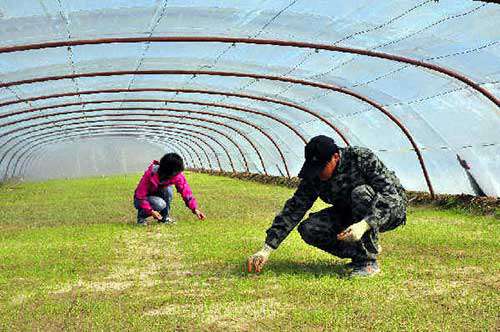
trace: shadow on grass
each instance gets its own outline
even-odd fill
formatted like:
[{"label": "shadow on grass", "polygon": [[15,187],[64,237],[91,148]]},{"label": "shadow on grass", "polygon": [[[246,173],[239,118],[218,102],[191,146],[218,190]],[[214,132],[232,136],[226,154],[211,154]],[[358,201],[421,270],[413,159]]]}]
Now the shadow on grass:
[{"label": "shadow on grass", "polygon": [[322,262],[314,261],[302,262],[291,260],[280,260],[269,262],[265,268],[269,271],[277,274],[300,275],[312,275],[316,276],[335,275],[342,278],[347,277],[349,271],[345,263],[339,262]]},{"label": "shadow on grass", "polygon": [[[261,274],[265,274],[269,273],[277,275],[288,275],[317,277],[321,277],[327,275],[333,275],[340,278],[344,278],[349,277],[349,270],[345,263],[341,262],[332,262],[310,261],[305,262],[290,260],[275,260],[269,262],[264,268]],[[246,270],[246,262],[237,267],[231,269],[231,274],[241,276],[246,276],[250,274]]]}]

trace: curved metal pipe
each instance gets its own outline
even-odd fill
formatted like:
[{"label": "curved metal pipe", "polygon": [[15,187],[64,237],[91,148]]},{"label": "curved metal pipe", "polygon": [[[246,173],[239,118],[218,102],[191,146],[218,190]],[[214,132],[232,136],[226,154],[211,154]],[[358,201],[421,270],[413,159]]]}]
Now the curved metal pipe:
[{"label": "curved metal pipe", "polygon": [[[206,160],[207,160],[209,169],[213,169],[213,167],[209,156],[205,149],[197,142],[188,137],[185,137],[186,141],[187,140],[196,146],[202,151],[205,156]],[[178,135],[174,135],[172,136],[176,136]],[[204,169],[204,167],[201,168]],[[94,127],[90,127],[92,128]],[[92,130],[94,129],[90,129]]]},{"label": "curved metal pipe", "polygon": [[[187,143],[179,139],[167,136],[165,136],[167,139],[178,143],[178,144],[185,146],[190,146]],[[200,164],[200,168],[202,169],[205,169],[203,162],[202,162],[199,154],[197,153],[196,149],[193,148],[193,154],[194,152]],[[85,129],[85,131],[91,132],[89,131],[94,131],[94,128],[88,127],[90,128]],[[201,147],[196,144],[204,153],[206,153]],[[155,136],[153,135],[152,135],[150,136]],[[159,136],[158,136],[156,137],[161,137]],[[208,157],[207,160],[208,162]]]},{"label": "curved metal pipe", "polygon": [[[119,100],[106,100],[90,101],[70,103],[59,104],[8,113],[4,114],[0,114],[0,119],[40,111],[57,108],[64,108],[66,107],[93,104],[114,103],[126,103],[130,102],[143,103],[167,103],[188,104],[217,107],[239,111],[263,116],[271,119],[281,124],[289,129],[302,140],[305,145],[307,142],[306,138],[292,126],[291,126],[284,121],[274,116],[262,112],[227,104],[202,102],[187,100],[159,99],[121,99]],[[210,115],[218,117],[224,117],[232,119],[236,121],[242,122],[253,127],[259,131],[269,139],[278,151],[283,162],[287,176],[290,177],[290,173],[283,153],[274,140],[264,131],[259,127],[247,121],[242,119],[209,112],[192,111],[192,113],[196,113]],[[6,124],[0,125],[0,127],[7,126],[10,124]],[[141,110],[150,110],[146,108],[141,108]],[[170,110],[172,109],[166,108],[163,110]]]},{"label": "curved metal pipe", "polygon": [[[42,154],[38,154],[36,153],[44,148],[42,147],[38,148],[40,149],[35,149],[22,163],[19,170],[19,174],[21,175],[26,174],[28,165],[31,165],[38,161],[42,158]],[[193,169],[195,170],[197,169],[195,165],[193,162],[192,156],[188,152],[186,155],[186,149],[185,151],[183,147],[181,153],[181,148],[177,151],[185,162],[187,168]],[[160,143],[156,141],[153,141],[145,140],[151,144],[160,146]],[[188,155],[191,160],[190,164],[188,158]],[[181,146],[177,146],[178,149]]]},{"label": "curved metal pipe", "polygon": [[[131,129],[136,131],[141,130],[148,134],[153,135],[155,132],[149,131],[145,130],[150,127],[165,129],[165,127],[161,126],[146,125],[140,126],[133,126],[101,125],[96,125],[91,127],[85,126],[75,127],[69,128],[72,132],[76,130],[78,131],[85,130],[89,131],[95,128],[114,128]],[[168,133],[170,136],[160,135],[161,133],[156,132],[158,136],[167,137],[181,137],[187,140],[197,147],[202,150],[204,154],[211,169],[213,169],[210,159],[205,149],[196,141],[192,139],[190,135],[185,135],[185,131],[176,131],[175,130],[173,134],[171,128]],[[54,136],[59,134],[59,130],[48,133],[44,133],[36,135],[31,135],[22,141],[22,145],[14,145],[9,148],[5,153],[0,162],[1,163],[6,155],[14,148],[18,148],[20,149],[31,144],[33,140],[40,138],[45,138]],[[215,151],[212,146],[206,142],[200,139],[200,142],[203,142],[214,154],[217,160],[219,165],[219,169],[222,170],[221,166],[220,161]],[[200,167],[204,169],[203,164],[198,156],[200,163]],[[11,161],[13,159],[18,150],[12,155]],[[212,137],[206,135],[210,138]],[[184,144],[186,142],[181,142]]]},{"label": "curved metal pipe", "polygon": [[[166,134],[146,130],[147,128],[136,126],[99,125],[91,128],[87,126],[82,126],[78,128],[71,128],[72,132],[75,130],[79,131],[87,131],[104,128],[113,129],[134,130],[136,133],[140,128],[151,137],[151,136],[155,135],[159,137],[166,137],[170,139],[178,141],[179,144],[182,143],[182,145],[178,145],[179,148],[187,149],[192,162],[195,168],[196,166],[189,150],[193,148],[192,147],[180,140],[177,140],[170,137],[181,137],[188,140],[203,151],[210,166],[212,165],[206,151],[196,142],[190,139],[190,136],[186,136],[184,131],[176,132],[173,133],[169,131],[167,136]],[[30,141],[23,141],[23,146],[13,146],[9,151],[16,147],[17,149],[9,160],[4,176],[4,178],[8,178],[8,170],[10,167],[11,163],[22,149],[30,146],[32,140],[36,140],[40,135],[44,139],[59,135],[59,131],[54,131],[49,134],[45,133],[29,137]],[[200,157],[195,150],[194,151],[202,169],[204,169],[204,167]],[[208,143],[204,142],[214,153],[216,152]],[[159,127],[163,127],[161,126],[151,126],[155,128]],[[216,154],[216,158],[220,162]],[[182,146],[187,145],[187,148]]]},{"label": "curved metal pipe", "polygon": [[318,119],[334,130],[344,142],[346,145],[350,145],[344,134],[329,120],[318,113],[300,105],[293,103],[272,98],[245,94],[210,90],[190,89],[156,88],[131,88],[129,89],[113,89],[93,90],[89,90],[48,95],[34,97],[16,100],[0,103],[0,107],[6,106],[19,103],[65,97],[107,93],[145,92],[170,92],[192,94],[199,94],[218,95],[248,99],[277,104],[293,108],[306,113]]},{"label": "curved metal pipe", "polygon": [[27,169],[28,165],[32,165],[39,161],[41,159],[41,155],[39,154],[31,154],[23,163],[21,166],[21,174],[26,174]]},{"label": "curved metal pipe", "polygon": [[334,85],[304,80],[287,78],[276,76],[263,75],[233,72],[210,71],[192,70],[138,70],[134,71],[96,72],[44,77],[12,82],[0,83],[0,87],[5,87],[14,85],[27,84],[38,82],[84,77],[107,76],[138,74],[157,75],[206,75],[236,77],[242,77],[258,79],[267,79],[273,81],[279,81],[299,84],[335,91],[352,96],[376,108],[384,114],[394,123],[400,128],[409,141],[415,151],[423,172],[427,184],[432,197],[435,197],[433,188],[420,150],[407,128],[394,116],[378,103],[366,97],[347,89],[338,87]]},{"label": "curved metal pipe", "polygon": [[[19,170],[23,169],[25,162],[29,159],[32,154],[39,150],[34,150],[38,147],[43,148],[45,145],[60,141],[63,141],[68,139],[72,139],[76,137],[81,138],[107,137],[116,137],[120,138],[127,137],[140,138],[141,134],[109,134],[103,133],[105,134],[96,134],[92,135],[88,134],[82,134],[70,135],[63,137],[58,137],[41,142],[29,147],[28,148],[26,155],[25,161],[23,161],[21,166],[18,171],[18,169],[21,158],[16,161],[12,174],[15,176],[16,173],[19,173]],[[27,152],[30,150],[32,150],[31,152]]]},{"label": "curved metal pipe", "polygon": [[[6,123],[0,124],[0,128],[11,126],[21,122],[30,121],[43,118],[50,118],[54,116],[81,113],[85,113],[85,114],[104,111],[116,111],[127,110],[125,111],[135,110],[139,111],[144,110],[152,110],[150,111],[163,110],[172,111],[182,113],[192,113],[219,117],[231,119],[245,124],[257,130],[269,140],[274,145],[281,157],[288,175],[290,177],[285,157],[281,150],[272,137],[261,128],[248,121],[235,117],[209,112],[180,109],[168,108],[158,108],[136,107],[128,108],[122,107],[120,108],[108,108],[86,109],[82,112],[81,110],[56,113],[31,117],[25,119],[13,121]],[[241,131],[237,128],[228,125],[219,121],[212,120],[187,116],[181,116],[170,114],[151,114],[131,113],[127,113],[128,116],[135,115],[139,115],[157,117],[167,117],[182,118],[214,123],[227,128],[231,129],[241,135],[253,148],[256,152],[261,162],[265,174],[268,174],[261,154],[259,150],[251,140]],[[0,134],[0,138],[5,136],[7,134]]]},{"label": "curved metal pipe", "polygon": [[[37,159],[38,161],[41,157],[42,156],[36,153],[41,150],[46,146],[44,145],[50,145],[50,143],[46,143],[48,144],[39,144],[42,145],[37,148],[36,147],[26,154],[26,158],[22,161],[20,166],[18,170],[16,164],[16,169],[14,169],[13,176],[16,176],[16,173],[20,175],[21,175],[25,174],[28,164],[32,163],[32,160]],[[158,145],[160,146],[159,142],[155,140],[141,139],[138,135],[134,135],[134,139],[135,138],[139,140],[145,140],[149,142],[151,144]],[[183,155],[186,151],[184,147],[183,148],[184,153],[180,153],[183,159],[187,161],[187,157]],[[193,159],[189,152],[188,154],[192,161]],[[192,164],[195,169],[196,169],[196,165]],[[62,139],[62,137],[58,137],[58,139]]]},{"label": "curved metal pipe", "polygon": [[322,44],[302,42],[265,39],[222,37],[198,36],[199,37],[183,36],[178,36],[158,37],[149,36],[145,37],[135,37],[109,38],[74,40],[41,43],[4,47],[0,48],[0,53],[7,53],[39,49],[86,45],[108,44],[113,43],[170,42],[206,42],[211,43],[215,42],[232,44],[236,43],[249,44],[283,46],[319,50],[323,50],[361,55],[409,64],[429,69],[459,80],[480,93],[493,102],[496,106],[500,106],[500,101],[492,94],[487,90],[483,88],[464,75],[452,70],[433,64],[407,57],[399,56],[381,52]]},{"label": "curved metal pipe", "polygon": [[[196,165],[194,157],[192,155],[190,150],[183,146],[179,145],[177,145],[177,149],[179,150],[183,150],[187,157],[188,155],[191,160],[191,164],[193,168],[197,168]],[[189,165],[186,158],[184,158],[182,159],[186,161],[186,164],[189,168]]]},{"label": "curved metal pipe", "polygon": [[[234,145],[239,152],[243,160],[246,171],[249,173],[248,162],[244,153],[239,145],[235,142],[233,138],[222,131],[215,128],[205,126],[205,125],[190,123],[168,120],[160,120],[156,119],[155,123],[176,124],[186,126],[186,125],[197,128],[202,128],[207,130],[211,132],[214,132],[224,137]],[[109,115],[92,115],[88,116],[80,116],[52,121],[44,122],[17,128],[15,129],[0,135],[0,138],[10,134],[30,129],[32,132],[33,128],[40,127],[46,125],[52,126],[56,125],[60,123],[67,122],[73,120],[86,120],[90,118],[95,118],[106,117]],[[108,119],[106,120],[117,122],[134,122],[149,121],[144,118],[134,118],[132,119]],[[128,114],[112,114],[119,118],[128,116]],[[92,121],[87,121],[84,123],[91,123],[102,122],[102,120],[96,120]],[[234,170],[234,165],[230,158],[231,165]],[[79,124],[83,122],[78,122],[75,124]],[[66,125],[71,125],[75,122]]]},{"label": "curved metal pipe", "polygon": [[[3,143],[3,147],[7,145],[16,139],[23,139],[23,143],[53,133],[59,133],[60,129],[52,131],[47,132],[44,130],[48,128],[39,128],[28,131],[30,133],[22,133],[16,136],[13,136]],[[222,149],[225,153],[227,157],[231,167],[232,171],[235,172],[234,164],[229,153],[225,147],[216,139],[211,136],[199,131],[195,130],[191,128],[189,131],[190,134],[196,134],[204,137],[211,140]],[[185,131],[180,128],[157,125],[147,124],[143,124],[140,126],[129,126],[137,129],[146,128],[155,128],[161,130],[168,129],[169,132],[185,133]],[[17,145],[14,145],[8,148],[0,159],[0,166],[6,157],[12,150]],[[219,169],[222,170],[222,167],[219,159],[217,155],[209,143],[206,144],[213,150],[216,157],[219,165]],[[72,130],[75,128],[90,128],[87,126],[82,126],[78,127],[72,127],[68,130]],[[32,134],[43,130],[43,134],[34,135]],[[92,127],[102,127],[105,125],[95,125]],[[78,124],[78,122],[69,124],[69,125]],[[104,122],[106,121],[96,121],[96,123]],[[26,137],[26,139],[22,138]]]},{"label": "curved metal pipe", "polygon": [[[307,142],[306,138],[292,126],[291,126],[284,121],[274,116],[262,112],[227,104],[199,102],[194,101],[163,99],[124,99],[120,100],[105,100],[91,101],[71,103],[59,104],[26,110],[0,115],[0,119],[43,110],[73,106],[92,104],[115,103],[126,103],[130,102],[143,103],[166,103],[191,104],[205,106],[220,107],[263,116],[271,119],[281,124],[289,129],[303,141],[304,146]],[[188,112],[191,113],[210,115],[216,117],[221,117],[230,119],[247,124],[260,132],[270,140],[277,150],[283,162],[287,176],[290,178],[290,173],[283,153],[274,139],[258,126],[250,122],[243,119],[222,114],[192,110]],[[183,110],[168,108],[126,108],[132,110],[171,110],[179,112],[186,112]],[[10,124],[9,123],[0,125],[0,127],[7,126]],[[89,111],[86,109],[85,113]]]},{"label": "curved metal pipe", "polygon": [[[8,178],[8,172],[11,167],[11,163],[17,158],[17,160],[14,164],[14,168],[12,172],[11,172],[13,176],[15,176],[17,167],[23,155],[21,152],[24,150],[29,151],[33,146],[37,146],[36,142],[34,145],[28,143],[18,148],[13,154],[9,160],[4,174],[4,178]],[[200,156],[193,147],[188,144],[180,139],[174,138],[167,135],[161,135],[157,133],[151,134],[148,133],[148,137],[155,137],[159,138],[162,137],[167,138],[178,143],[178,147],[183,147],[189,154],[192,160],[193,165],[196,166],[189,150],[193,152],[198,160],[201,169],[204,169],[203,163],[201,160]],[[56,133],[51,135],[43,137],[44,141],[50,141],[51,136],[61,137],[56,135],[59,133]],[[85,131],[90,131],[89,128],[85,128],[78,130],[78,132]],[[93,128],[90,130],[96,130],[101,128]],[[137,129],[133,129],[136,133],[137,133]],[[63,137],[67,136],[62,136]]]},{"label": "curved metal pipe", "polygon": [[218,103],[200,102],[193,100],[156,99],[105,99],[101,100],[69,103],[51,105],[38,108],[33,108],[4,114],[0,114],[0,119],[40,111],[57,108],[61,108],[73,106],[77,106],[91,104],[114,103],[126,103],[130,102],[143,103],[165,103],[188,104],[203,106],[208,106],[234,110],[258,115],[269,118],[281,124],[289,129],[305,143],[306,145],[307,141],[305,137],[293,127],[288,124],[284,121],[272,115],[263,112],[228,104]]},{"label": "curved metal pipe", "polygon": [[[174,138],[169,138],[169,140],[171,140],[175,142],[177,142],[177,147],[182,147],[186,150],[184,151],[189,151],[188,148],[193,152],[197,159],[199,163],[201,169],[204,169],[204,166],[199,155],[194,148],[190,147],[186,142],[180,140],[172,139]],[[189,153],[192,159],[192,162],[195,166],[196,168],[196,165],[194,161],[195,160],[191,155],[190,153]],[[21,158],[22,154],[21,154],[18,160]],[[88,128],[87,131],[90,131],[90,128]],[[153,137],[153,135],[149,136],[152,137]],[[20,150],[16,151],[19,152],[19,151]],[[64,137],[66,136],[61,136]]]},{"label": "curved metal pipe", "polygon": [[[215,169],[212,165],[211,159],[206,151],[201,145],[201,144],[194,140],[189,136],[177,134],[175,136],[183,137],[188,140],[193,144],[197,146],[201,149],[205,156],[208,162],[209,166],[211,170]],[[202,144],[207,146],[208,148],[214,155],[217,161],[219,168],[220,172],[222,169],[220,161],[218,156],[216,152],[211,145],[202,140],[199,141],[204,143]],[[109,128],[113,128],[118,126],[112,126]],[[95,126],[91,127],[94,128]]]},{"label": "curved metal pipe", "polygon": [[[201,169],[205,169],[205,168],[202,161],[200,156],[195,149],[192,149],[193,152],[197,158]],[[179,143],[177,144],[181,144],[181,142],[186,146],[190,146],[187,143],[177,139],[170,138],[170,140],[174,140],[172,141]]]}]

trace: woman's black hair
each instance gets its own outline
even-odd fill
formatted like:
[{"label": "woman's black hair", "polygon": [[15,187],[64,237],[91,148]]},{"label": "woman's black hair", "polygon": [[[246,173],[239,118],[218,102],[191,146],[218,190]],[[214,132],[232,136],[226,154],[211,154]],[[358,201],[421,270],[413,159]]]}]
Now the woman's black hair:
[{"label": "woman's black hair", "polygon": [[176,175],[184,170],[184,163],[182,157],[176,153],[168,153],[163,156],[160,161],[160,164],[158,172],[160,178],[165,179]]}]

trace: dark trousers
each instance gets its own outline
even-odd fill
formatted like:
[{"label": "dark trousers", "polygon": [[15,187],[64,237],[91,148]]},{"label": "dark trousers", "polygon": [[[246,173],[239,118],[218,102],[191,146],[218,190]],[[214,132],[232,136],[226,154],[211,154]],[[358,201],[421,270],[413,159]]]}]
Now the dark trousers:
[{"label": "dark trousers", "polygon": [[357,186],[352,192],[351,197],[351,209],[340,211],[334,207],[327,208],[318,212],[312,214],[299,225],[298,230],[302,238],[306,243],[316,247],[329,253],[342,258],[352,258],[353,261],[358,261],[375,260],[376,256],[379,252],[378,239],[378,232],[371,230],[367,231],[359,242],[349,242],[337,240],[337,235],[354,223],[361,221],[367,214],[370,210],[375,194],[373,188],[367,185]]}]

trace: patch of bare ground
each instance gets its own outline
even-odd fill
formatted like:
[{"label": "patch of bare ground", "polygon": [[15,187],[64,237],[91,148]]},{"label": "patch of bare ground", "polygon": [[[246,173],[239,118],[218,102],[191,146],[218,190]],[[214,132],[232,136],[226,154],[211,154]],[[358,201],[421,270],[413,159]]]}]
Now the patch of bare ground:
[{"label": "patch of bare ground", "polygon": [[409,280],[405,282],[405,286],[398,290],[406,292],[413,297],[419,297],[440,296],[460,292],[465,297],[474,292],[479,288],[487,288],[495,290],[496,292],[500,291],[500,276],[493,274],[488,274],[482,267],[474,266],[464,266],[450,271],[441,271],[437,276],[434,272],[435,278],[433,281]]},{"label": "patch of bare ground", "polygon": [[188,317],[194,319],[200,319],[203,323],[203,330],[218,330],[245,331],[250,331],[254,325],[256,321],[262,322],[268,320],[272,320],[281,319],[284,314],[289,308],[273,298],[266,298],[245,302],[219,302],[208,306],[202,303],[192,304],[169,304],[156,309],[152,309],[144,314],[148,316],[155,316],[166,315]]},{"label": "patch of bare ground", "polygon": [[184,271],[177,250],[175,235],[169,233],[161,232],[161,228],[148,230],[145,232],[139,232],[132,230],[122,235],[121,242],[122,245],[115,247],[115,252],[117,259],[107,275],[96,280],[79,280],[74,283],[64,285],[55,290],[51,291],[52,294],[62,294],[76,291],[97,292],[109,292],[124,291],[135,286],[140,287],[153,287],[162,283],[170,283],[170,279],[175,279],[181,276],[189,275],[191,271]]}]

